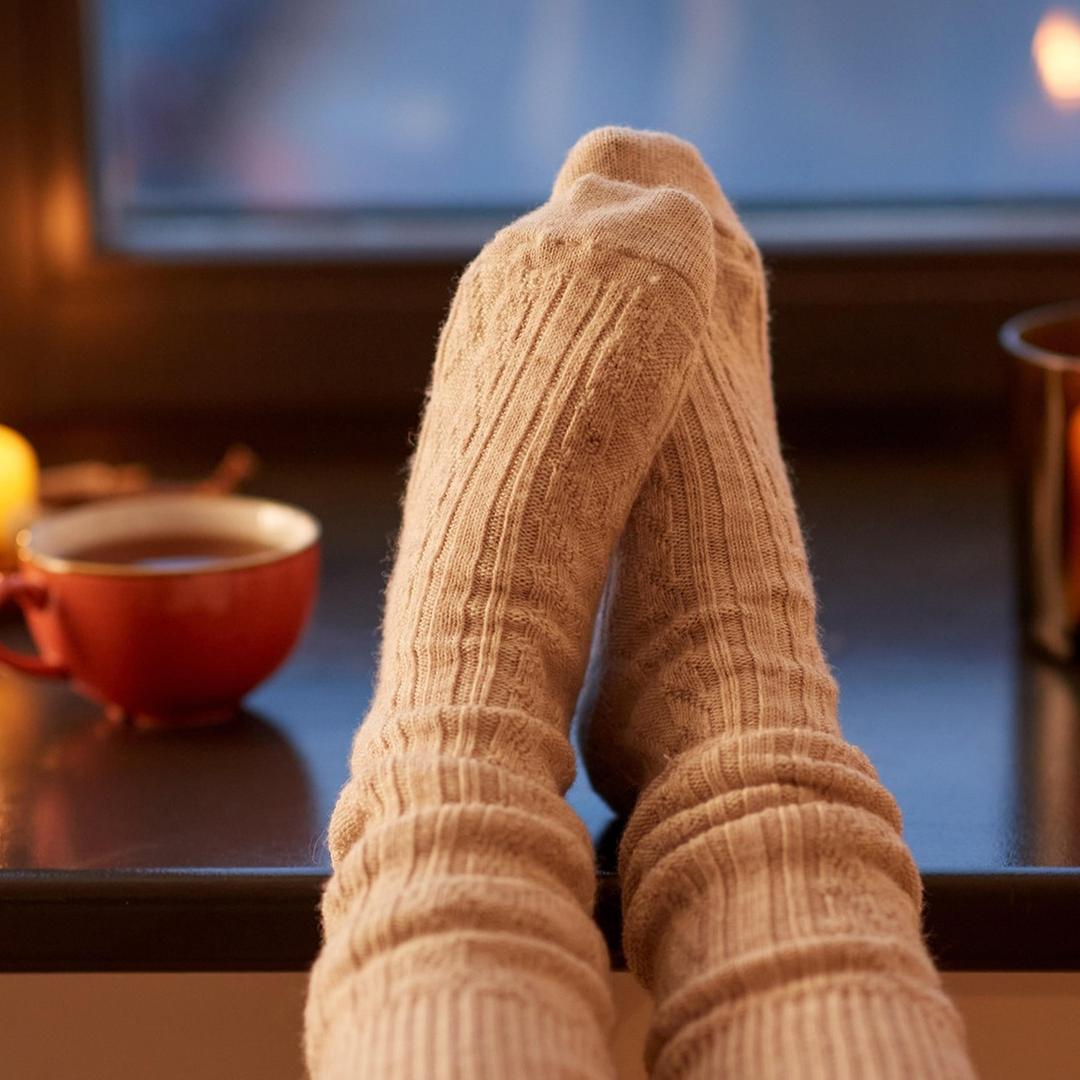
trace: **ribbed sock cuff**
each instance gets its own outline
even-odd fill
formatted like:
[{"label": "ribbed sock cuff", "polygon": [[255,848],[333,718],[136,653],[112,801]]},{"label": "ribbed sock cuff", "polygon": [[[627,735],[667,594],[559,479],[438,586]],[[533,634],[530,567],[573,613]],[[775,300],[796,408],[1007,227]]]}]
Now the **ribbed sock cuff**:
[{"label": "ribbed sock cuff", "polygon": [[447,978],[444,972],[404,980],[387,993],[379,978],[354,977],[341,998],[331,999],[324,1028],[309,1023],[308,1064],[313,1080],[502,1080],[615,1080],[606,1034],[591,1008],[563,985],[537,977],[505,972],[471,972],[467,978]]},{"label": "ribbed sock cuff", "polygon": [[852,973],[808,978],[764,993],[722,1002],[661,1042],[664,1027],[671,1028],[671,1018],[659,1011],[650,1037],[648,1051],[652,1080],[704,1080],[727,1075],[745,1080],[799,1080],[803,1078],[871,1080],[974,1080],[960,1017],[944,992],[911,985],[910,981],[879,974]]}]

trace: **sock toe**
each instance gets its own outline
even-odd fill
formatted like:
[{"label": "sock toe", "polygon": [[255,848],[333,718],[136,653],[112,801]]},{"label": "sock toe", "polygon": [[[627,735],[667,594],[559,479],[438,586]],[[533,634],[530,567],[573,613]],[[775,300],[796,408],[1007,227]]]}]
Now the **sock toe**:
[{"label": "sock toe", "polygon": [[713,217],[698,198],[683,188],[671,185],[646,187],[588,172],[565,184],[557,196],[501,231],[483,250],[479,261],[504,260],[523,250],[536,265],[566,259],[575,272],[605,280],[611,274],[605,260],[638,259],[641,279],[651,292],[663,287],[655,268],[673,270],[693,298],[696,314],[689,315],[690,324],[699,324],[711,308],[716,272],[716,252],[713,240]]},{"label": "sock toe", "polygon": [[717,224],[729,231],[743,233],[734,211],[708,166],[693,145],[670,134],[607,125],[593,130],[581,137],[570,151],[555,181],[553,195],[562,195],[582,176],[592,174],[645,187],[675,187],[692,194],[703,204]]}]

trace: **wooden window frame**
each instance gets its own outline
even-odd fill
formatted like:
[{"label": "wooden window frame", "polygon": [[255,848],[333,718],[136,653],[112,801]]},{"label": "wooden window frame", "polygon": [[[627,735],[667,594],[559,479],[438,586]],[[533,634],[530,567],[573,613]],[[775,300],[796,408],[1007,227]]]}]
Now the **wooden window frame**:
[{"label": "wooden window frame", "polygon": [[[423,392],[438,327],[465,257],[422,261],[135,258],[99,250],[93,238],[78,0],[10,0],[0,11],[0,194],[0,399],[10,420],[126,417],[148,413],[413,414]],[[934,250],[791,250],[776,242],[764,247],[771,276],[775,364],[781,409],[821,417],[864,418],[918,409],[983,412],[1002,400],[1005,366],[995,347],[995,327],[1016,310],[1080,295],[1080,250],[1059,244],[1021,245],[1013,241],[991,250],[938,247]]]}]

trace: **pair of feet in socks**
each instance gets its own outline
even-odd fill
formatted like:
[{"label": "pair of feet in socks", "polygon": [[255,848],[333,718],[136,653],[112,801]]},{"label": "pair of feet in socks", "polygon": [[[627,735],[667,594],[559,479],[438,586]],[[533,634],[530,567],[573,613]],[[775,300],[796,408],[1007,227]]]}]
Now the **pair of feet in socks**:
[{"label": "pair of feet in socks", "polygon": [[561,798],[574,774],[567,728],[585,671],[595,617],[603,594],[603,671],[583,750],[593,784],[629,820],[620,851],[626,957],[658,1001],[648,1054],[656,1075],[968,1075],[957,1022],[921,940],[919,875],[901,838],[899,812],[863,755],[839,737],[835,686],[817,640],[814,593],[774,420],[763,271],[758,254],[696,150],[671,136],[602,128],[572,149],[547,203],[499,233],[464,273],[443,331],[411,472],[386,608],[377,692],[353,747],[352,773],[330,824],[335,873],[323,901],[327,940],[313,975],[307,1014],[308,1057],[314,1076],[608,1077],[606,955],[590,915],[595,880],[589,838]]}]

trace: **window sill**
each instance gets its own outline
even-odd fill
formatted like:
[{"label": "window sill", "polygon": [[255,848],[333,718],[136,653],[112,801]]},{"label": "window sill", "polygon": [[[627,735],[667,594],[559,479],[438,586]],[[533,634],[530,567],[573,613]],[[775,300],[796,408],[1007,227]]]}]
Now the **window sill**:
[{"label": "window sill", "polygon": [[[317,902],[328,869],[323,830],[345,774],[349,741],[370,691],[385,551],[395,524],[399,455],[377,457],[357,451],[346,433],[308,423],[303,439],[254,442],[268,464],[256,490],[308,505],[326,525],[325,579],[316,620],[300,650],[283,672],[250,698],[250,716],[237,727],[154,738],[96,738],[97,710],[65,689],[6,676],[6,728],[18,724],[22,757],[5,765],[7,861],[0,873],[0,967],[9,970],[280,970],[306,968],[318,948]],[[1011,602],[1005,462],[991,452],[923,448],[916,437],[905,447],[799,452],[792,463],[820,590],[826,645],[841,684],[844,733],[868,754],[905,812],[906,834],[925,878],[930,945],[944,967],[966,970],[1080,970],[1080,937],[1074,913],[1080,900],[1079,708],[1059,670],[1025,659],[1016,651]],[[170,445],[162,432],[93,429],[37,442],[46,461],[86,453],[145,460],[158,468],[198,472],[206,462],[185,460],[177,448],[207,443],[197,425]],[[618,898],[610,872],[611,815],[580,780],[570,795],[595,837],[603,865],[599,920],[614,941],[618,933]],[[4,638],[19,636],[10,620],[0,626]]]}]

